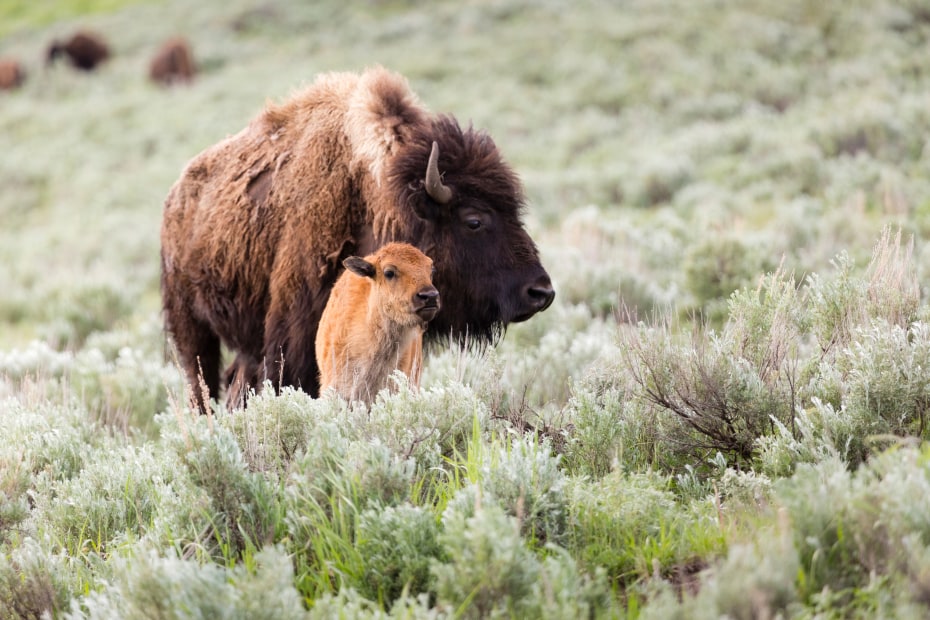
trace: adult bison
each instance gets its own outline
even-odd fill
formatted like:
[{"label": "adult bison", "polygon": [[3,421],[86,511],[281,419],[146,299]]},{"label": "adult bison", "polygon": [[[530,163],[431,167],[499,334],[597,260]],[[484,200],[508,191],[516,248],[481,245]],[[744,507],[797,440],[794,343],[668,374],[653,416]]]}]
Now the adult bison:
[{"label": "adult bison", "polygon": [[[214,397],[219,395],[221,341],[238,354],[226,374],[228,382],[256,387],[267,377],[277,385],[299,386],[315,397],[319,385],[314,343],[320,318],[345,257],[367,255],[390,241],[412,243],[435,261],[434,283],[443,298],[443,309],[430,324],[426,342],[454,338],[491,342],[511,323],[526,320],[550,305],[555,291],[520,218],[525,203],[521,184],[487,133],[461,127],[452,116],[431,114],[419,102],[403,77],[379,67],[358,74],[334,73],[321,75],[313,84],[281,104],[270,104],[245,129],[200,153],[188,165],[166,198],[161,235],[162,295],[167,330],[172,336],[189,383]],[[194,388],[195,402],[204,410],[206,393]]]},{"label": "adult bison", "polygon": [[184,37],[174,37],[164,42],[159,48],[149,64],[149,79],[156,83],[167,87],[179,83],[192,81],[196,72],[196,67],[190,45]]},{"label": "adult bison", "polygon": [[85,31],[79,31],[63,42],[55,40],[47,48],[46,61],[47,66],[53,64],[58,57],[63,55],[68,58],[73,67],[85,71],[92,71],[101,63],[107,60],[111,54],[108,46],[102,37],[94,33]]},{"label": "adult bison", "polygon": [[0,90],[12,90],[20,87],[26,79],[26,73],[22,65],[18,60],[11,58],[0,58]]}]

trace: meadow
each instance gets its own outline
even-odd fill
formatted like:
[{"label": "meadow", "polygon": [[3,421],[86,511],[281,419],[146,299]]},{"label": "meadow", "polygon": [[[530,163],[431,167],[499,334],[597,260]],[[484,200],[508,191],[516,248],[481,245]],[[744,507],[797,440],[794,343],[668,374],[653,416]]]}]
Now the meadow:
[{"label": "meadow", "polygon": [[[919,0],[658,0],[376,0],[74,1],[51,3],[15,0],[0,7],[0,56],[18,56],[29,73],[22,89],[0,93],[0,618],[923,618],[930,614],[930,275],[930,10]],[[399,378],[370,408],[291,390],[265,390],[240,411],[192,412],[159,315],[159,232],[163,199],[189,158],[246,125],[268,100],[280,101],[324,71],[358,70],[377,63],[403,73],[426,106],[488,131],[527,187],[527,223],[558,294],[553,305],[485,350],[449,346],[430,353],[419,392]],[[46,45],[80,26],[106,36],[114,56],[93,75],[43,63]],[[162,39],[187,35],[201,71],[193,85],[165,89],[146,81],[147,62]]]}]

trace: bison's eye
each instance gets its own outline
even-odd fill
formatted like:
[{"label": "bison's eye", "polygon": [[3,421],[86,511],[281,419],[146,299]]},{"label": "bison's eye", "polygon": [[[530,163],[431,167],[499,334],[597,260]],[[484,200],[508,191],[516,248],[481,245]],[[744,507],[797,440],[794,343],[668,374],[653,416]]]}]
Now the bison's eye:
[{"label": "bison's eye", "polygon": [[396,275],[396,271],[392,268],[388,268],[384,270],[384,275],[385,279],[390,280],[394,279]]},{"label": "bison's eye", "polygon": [[470,218],[465,221],[466,226],[472,231],[477,231],[482,227],[482,223],[480,219],[474,218]]}]

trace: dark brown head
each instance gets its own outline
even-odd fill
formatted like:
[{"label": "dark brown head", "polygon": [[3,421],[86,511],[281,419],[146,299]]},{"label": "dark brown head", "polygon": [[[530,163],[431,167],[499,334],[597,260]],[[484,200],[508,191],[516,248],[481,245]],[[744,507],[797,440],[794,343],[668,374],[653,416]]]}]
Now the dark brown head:
[{"label": "dark brown head", "polygon": [[[412,245],[401,243],[389,243],[365,258],[354,256],[344,259],[343,264],[348,271],[370,280],[372,295],[368,302],[376,304],[384,315],[395,324],[407,326],[412,325],[425,325],[436,317],[440,308],[439,291],[432,285],[433,261]],[[362,299],[355,303],[363,303]]]},{"label": "dark brown head", "polygon": [[434,259],[436,271],[433,280],[442,295],[445,310],[430,324],[428,335],[439,338],[454,337],[492,341],[501,335],[508,324],[527,320],[550,305],[555,295],[549,276],[541,264],[536,246],[524,228],[521,218],[525,203],[522,187],[516,175],[502,159],[494,141],[485,133],[468,129],[463,131],[453,117],[441,116],[435,120],[432,135],[399,155],[390,174],[393,187],[399,194],[417,245]]}]

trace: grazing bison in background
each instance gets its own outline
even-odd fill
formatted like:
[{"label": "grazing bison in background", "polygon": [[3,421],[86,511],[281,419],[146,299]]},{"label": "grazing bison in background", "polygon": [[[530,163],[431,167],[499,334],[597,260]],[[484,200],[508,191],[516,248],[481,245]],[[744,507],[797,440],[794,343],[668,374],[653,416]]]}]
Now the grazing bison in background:
[{"label": "grazing bison in background", "polygon": [[361,74],[335,73],[321,75],[312,85],[280,104],[270,104],[244,130],[212,146],[191,160],[166,197],[161,234],[162,294],[165,322],[191,386],[199,386],[201,374],[206,390],[193,389],[197,404],[204,410],[206,396],[219,396],[221,341],[238,354],[226,373],[227,380],[258,388],[266,377],[281,385],[298,386],[315,397],[319,389],[315,341],[319,321],[345,257],[364,256],[391,241],[411,243],[434,260],[434,282],[444,300],[443,312],[428,324],[427,341],[455,338],[488,343],[501,335],[508,324],[526,320],[550,305],[555,294],[534,243],[520,222],[525,200],[520,182],[487,133],[461,127],[452,116],[428,113],[402,76],[377,67]]},{"label": "grazing bison in background", "polygon": [[164,42],[150,62],[149,76],[152,81],[167,86],[180,82],[190,82],[195,74],[196,68],[190,46],[184,38],[176,37]]},{"label": "grazing bison in background", "polygon": [[101,37],[91,32],[79,31],[63,43],[56,40],[49,47],[47,53],[47,64],[51,64],[61,55],[67,56],[71,64],[76,68],[86,71],[90,71],[96,68],[99,64],[108,59],[110,54],[108,46]]},{"label": "grazing bison in background", "polygon": [[26,73],[19,61],[8,58],[6,59],[0,59],[0,90],[10,90],[20,87],[25,80]]},{"label": "grazing bison in background", "polygon": [[433,262],[417,248],[405,243],[389,243],[365,258],[349,257],[342,262],[346,269],[337,280],[321,317],[316,338],[316,357],[320,370],[320,391],[332,388],[347,401],[360,400],[370,404],[378,392],[388,385],[388,379],[393,371],[399,369],[408,377],[412,385],[418,386],[422,367],[422,338],[427,325],[439,312],[439,293],[431,281]]}]

